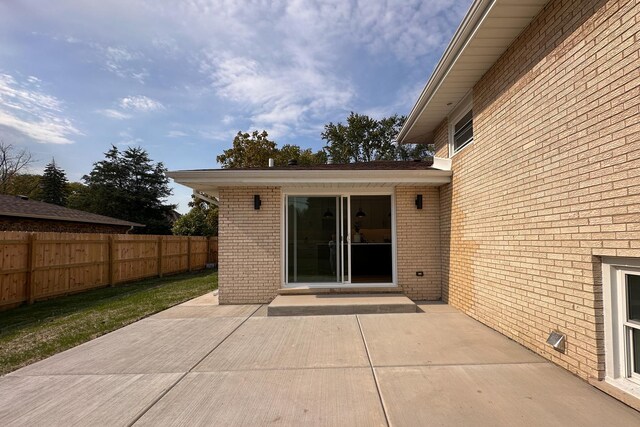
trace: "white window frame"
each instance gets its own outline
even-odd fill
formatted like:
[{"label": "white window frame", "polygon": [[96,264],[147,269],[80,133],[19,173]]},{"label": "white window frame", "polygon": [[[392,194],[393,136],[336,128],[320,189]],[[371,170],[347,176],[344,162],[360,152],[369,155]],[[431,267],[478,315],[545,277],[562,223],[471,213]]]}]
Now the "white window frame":
[{"label": "white window frame", "polygon": [[606,381],[628,393],[640,398],[640,376],[633,371],[632,366],[631,329],[640,329],[640,324],[628,321],[627,280],[627,275],[635,275],[640,276],[640,259],[634,258],[621,258],[603,257],[602,262],[603,296],[603,301],[605,328],[605,361]]},{"label": "white window frame", "polygon": [[[471,92],[461,100],[448,117],[448,129],[449,151],[449,157],[451,158],[458,153],[462,151],[473,143],[475,139],[475,132],[470,141],[458,149],[454,150],[454,140],[455,126],[468,112],[473,110],[473,98]],[[474,119],[473,113],[471,118]]]}]

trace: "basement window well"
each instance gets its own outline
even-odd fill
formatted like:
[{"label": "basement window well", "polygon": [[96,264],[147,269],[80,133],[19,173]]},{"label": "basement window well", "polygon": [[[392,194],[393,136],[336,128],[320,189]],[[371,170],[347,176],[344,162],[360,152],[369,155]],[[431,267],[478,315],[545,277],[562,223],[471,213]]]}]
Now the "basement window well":
[{"label": "basement window well", "polygon": [[603,291],[605,334],[605,348],[606,356],[605,360],[606,378],[608,382],[635,396],[640,398],[640,259],[630,258],[603,258],[602,270],[603,276]]}]

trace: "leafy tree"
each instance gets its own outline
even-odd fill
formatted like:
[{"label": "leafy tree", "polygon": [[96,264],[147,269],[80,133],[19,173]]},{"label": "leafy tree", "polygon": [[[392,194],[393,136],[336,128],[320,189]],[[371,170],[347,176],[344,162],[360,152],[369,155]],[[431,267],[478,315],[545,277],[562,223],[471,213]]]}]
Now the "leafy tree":
[{"label": "leafy tree", "polygon": [[83,208],[85,198],[87,197],[88,187],[82,183],[78,182],[70,182],[67,187],[68,198],[66,207],[74,209],[78,209],[82,210]]},{"label": "leafy tree", "polygon": [[296,160],[299,165],[304,165],[306,166],[316,164],[323,164],[327,163],[327,154],[323,151],[313,152],[310,148],[302,149],[296,145],[284,144],[281,149],[276,149],[274,160],[275,166],[286,166],[289,160]]},{"label": "leafy tree", "polygon": [[265,131],[259,132],[255,129],[251,134],[240,132],[234,137],[232,149],[224,150],[222,155],[217,156],[217,161],[221,164],[223,168],[240,168],[263,167],[268,166],[268,158],[274,158],[276,153],[276,143],[268,138],[268,133]]},{"label": "leafy tree", "polygon": [[210,236],[217,235],[218,229],[218,210],[217,206],[208,203],[200,199],[195,198],[189,204],[192,208],[188,213],[180,217],[174,224],[172,230],[174,235],[195,236]]},{"label": "leafy tree", "polygon": [[426,145],[405,146],[396,143],[396,138],[402,126],[406,120],[405,116],[395,115],[376,120],[368,116],[351,112],[347,118],[346,124],[340,123],[335,124],[331,122],[325,125],[324,132],[320,135],[328,143],[324,148],[332,162],[337,163],[366,162],[378,160],[408,160],[417,156],[421,157],[430,154],[430,148]]},{"label": "leafy tree", "polygon": [[105,159],[95,163],[90,174],[82,177],[87,186],[86,191],[82,191],[78,207],[87,211],[135,222],[146,224],[146,228],[136,230],[141,233],[154,234],[170,234],[171,229],[170,214],[176,205],[165,204],[167,198],[171,193],[168,183],[165,166],[160,162],[156,164],[150,159],[147,152],[139,147],[129,147],[122,153],[114,146],[105,153]]},{"label": "leafy tree", "polygon": [[395,148],[396,152],[396,160],[400,160],[407,161],[415,159],[422,159],[429,156],[433,155],[434,151],[434,146],[431,144],[397,144]]},{"label": "leafy tree", "polygon": [[0,194],[8,194],[12,180],[31,164],[34,161],[30,152],[26,149],[19,150],[11,144],[7,144],[0,140]]},{"label": "leafy tree", "polygon": [[41,179],[42,197],[42,201],[62,206],[67,205],[68,191],[68,181],[66,177],[65,171],[60,168],[56,165],[55,160],[52,160],[45,168],[44,172]]},{"label": "leafy tree", "polygon": [[6,193],[14,195],[23,195],[28,197],[33,200],[42,200],[42,195],[41,182],[42,176],[38,174],[19,174],[14,176],[9,183]]},{"label": "leafy tree", "polygon": [[298,145],[287,144],[278,149],[276,142],[269,139],[266,131],[259,132],[255,130],[251,134],[240,132],[235,136],[232,148],[224,150],[223,154],[217,156],[217,161],[221,164],[223,168],[244,168],[267,167],[269,158],[273,158],[276,166],[286,166],[289,160],[295,160],[302,165],[321,164],[327,162],[327,155],[322,151],[314,152],[310,149],[301,149]]}]

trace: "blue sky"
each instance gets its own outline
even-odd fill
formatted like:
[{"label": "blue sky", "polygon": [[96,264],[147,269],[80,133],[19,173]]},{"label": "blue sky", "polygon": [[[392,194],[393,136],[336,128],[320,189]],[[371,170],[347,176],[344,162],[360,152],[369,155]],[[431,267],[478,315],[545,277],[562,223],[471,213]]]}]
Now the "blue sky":
[{"label": "blue sky", "polygon": [[[336,0],[321,1],[107,0],[103,1],[59,0],[52,2],[33,0],[0,0],[0,139],[30,150],[37,160],[32,169],[39,173],[53,156],[71,180],[79,180],[113,143],[119,147],[140,146],[147,150],[153,160],[164,162],[168,169],[217,168],[216,156],[230,146],[236,131],[266,130],[279,145],[290,143],[319,150],[323,145],[320,135],[325,123],[344,121],[350,110],[379,118],[393,113],[407,114],[469,6],[471,0],[451,1],[438,0],[362,1]],[[169,199],[185,213],[191,190],[172,184],[174,195]]]}]

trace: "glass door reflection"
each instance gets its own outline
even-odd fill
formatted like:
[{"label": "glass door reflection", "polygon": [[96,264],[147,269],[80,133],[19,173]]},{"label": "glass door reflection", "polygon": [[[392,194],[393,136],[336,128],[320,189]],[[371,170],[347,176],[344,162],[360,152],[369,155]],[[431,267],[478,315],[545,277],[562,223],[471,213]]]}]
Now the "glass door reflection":
[{"label": "glass door reflection", "polygon": [[340,208],[339,197],[331,196],[327,197],[289,196],[287,203],[287,283],[342,283],[342,267],[339,242],[340,234]]}]

